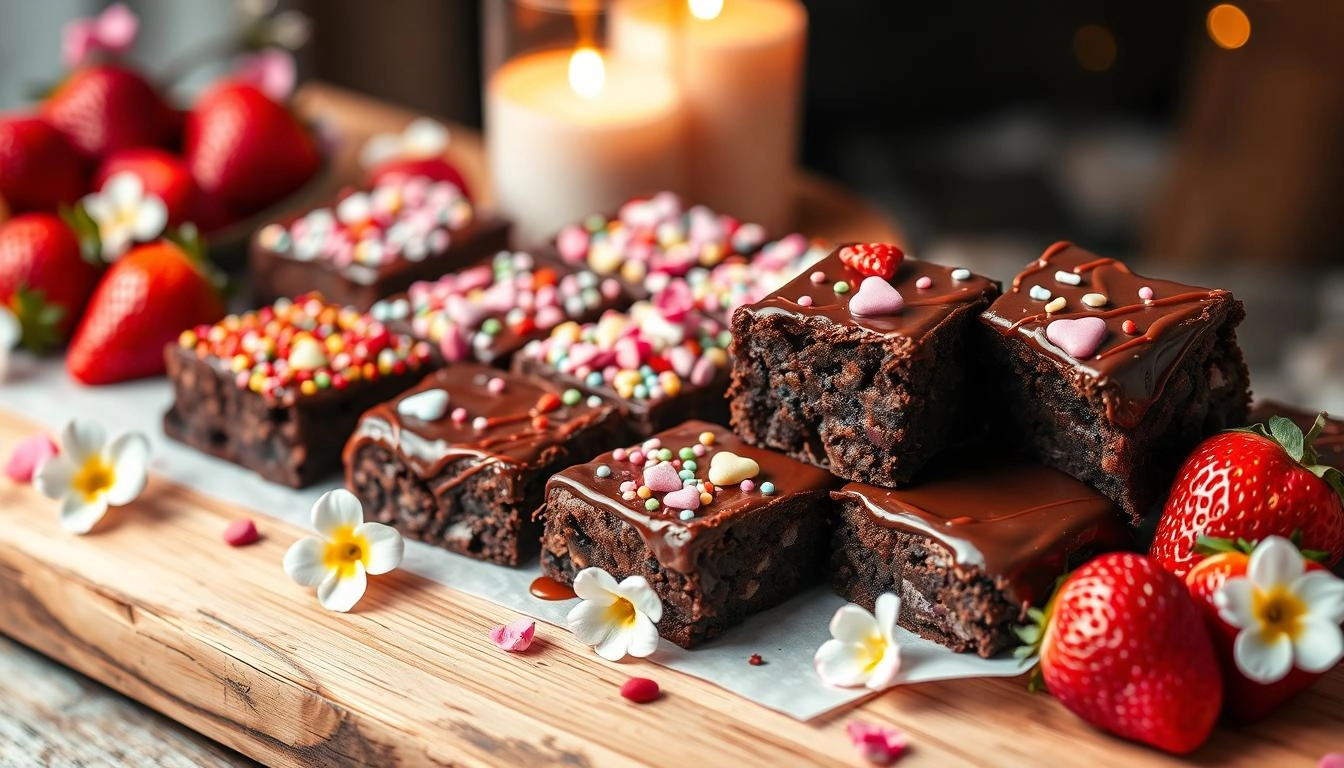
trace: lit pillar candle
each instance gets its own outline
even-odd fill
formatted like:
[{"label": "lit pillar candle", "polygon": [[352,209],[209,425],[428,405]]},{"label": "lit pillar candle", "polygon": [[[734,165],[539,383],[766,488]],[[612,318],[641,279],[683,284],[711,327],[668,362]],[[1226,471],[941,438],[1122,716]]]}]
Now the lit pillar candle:
[{"label": "lit pillar candle", "polygon": [[497,207],[515,221],[515,239],[523,246],[535,245],[554,235],[562,226],[591,214],[613,211],[630,197],[663,189],[680,189],[683,173],[684,113],[675,83],[661,71],[629,62],[605,61],[595,49],[583,48],[573,51],[550,51],[523,55],[508,62],[492,75],[486,87],[487,152]]},{"label": "lit pillar candle", "polygon": [[771,231],[785,231],[790,224],[807,22],[806,10],[795,0],[618,0],[612,8],[608,34],[614,56],[672,67],[685,96],[688,121],[688,193],[693,200],[767,227]]}]

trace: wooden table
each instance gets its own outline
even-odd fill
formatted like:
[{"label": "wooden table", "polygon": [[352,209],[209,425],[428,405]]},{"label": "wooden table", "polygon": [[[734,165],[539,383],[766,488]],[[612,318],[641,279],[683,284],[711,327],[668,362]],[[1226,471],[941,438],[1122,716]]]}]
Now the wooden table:
[{"label": "wooden table", "polygon": [[[1028,695],[1023,680],[969,680],[896,688],[847,710],[804,725],[677,672],[641,662],[606,664],[562,630],[542,625],[532,652],[506,655],[486,641],[487,630],[516,617],[510,611],[402,571],[377,579],[354,615],[329,614],[287,580],[279,565],[285,549],[306,531],[265,519],[260,543],[235,551],[219,541],[224,526],[247,511],[154,477],[143,497],[87,537],[74,537],[59,529],[52,504],[27,487],[0,483],[0,631],[221,743],[263,762],[281,765],[371,764],[376,765],[858,765],[843,726],[855,718],[902,728],[915,746],[903,766],[1035,765],[1054,755],[1079,765],[1178,765],[1181,761],[1098,734],[1044,695]],[[1344,749],[1344,670],[1339,669],[1270,722],[1238,733],[1220,732],[1194,758],[1198,764],[1311,766],[1326,751]],[[837,216],[808,232],[873,240],[895,234],[875,214],[824,184],[804,179],[799,195]],[[406,115],[327,88],[308,88],[301,103],[367,132],[401,124]],[[655,705],[638,707],[617,697],[616,688],[632,674],[654,677],[666,693]],[[169,730],[174,738],[161,748],[190,764],[229,760],[211,746]],[[0,446],[8,446],[36,428],[0,406]],[[459,131],[457,148],[468,174],[479,180],[478,146]],[[116,729],[140,714],[106,718],[97,738],[117,739]],[[1,717],[26,724],[26,709],[8,702]],[[43,757],[6,753],[0,745],[0,758]],[[60,728],[60,711],[44,727]]]}]

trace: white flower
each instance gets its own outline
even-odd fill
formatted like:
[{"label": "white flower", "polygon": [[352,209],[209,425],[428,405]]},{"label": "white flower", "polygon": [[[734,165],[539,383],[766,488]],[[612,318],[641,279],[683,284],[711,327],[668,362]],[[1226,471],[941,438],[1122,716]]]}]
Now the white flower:
[{"label": "white flower", "polygon": [[66,425],[60,439],[61,453],[43,463],[33,477],[33,486],[47,497],[61,501],[60,514],[62,526],[76,534],[88,533],[106,513],[110,506],[123,506],[134,500],[143,490],[147,481],[147,467],[150,449],[147,437],[139,432],[124,433],[108,443],[104,428],[96,422],[75,419]]},{"label": "white flower", "polygon": [[4,306],[0,304],[0,384],[7,380],[10,353],[17,346],[21,339],[22,331],[20,324],[14,313]]},{"label": "white flower", "polygon": [[1222,620],[1240,630],[1234,642],[1233,653],[1238,669],[1250,680],[1260,683],[1272,683],[1285,677],[1294,666],[1312,673],[1325,672],[1344,657],[1344,636],[1339,625],[1344,621],[1344,581],[1323,570],[1305,572],[1303,559],[1297,547],[1283,537],[1271,536],[1262,541],[1250,555],[1246,576],[1229,578],[1213,597]]},{"label": "white flower", "polygon": [[153,241],[164,232],[168,219],[167,209],[162,199],[154,195],[146,195],[141,177],[134,173],[127,171],[115,174],[106,181],[100,192],[88,195],[82,201],[84,208],[98,227],[103,259],[110,262],[121,256],[132,243]]},{"label": "white flower", "polygon": [[304,586],[316,587],[319,601],[329,611],[348,612],[365,594],[368,574],[380,575],[398,568],[404,553],[404,540],[393,527],[374,522],[363,522],[363,508],[359,499],[347,490],[336,489],[321,496],[312,508],[312,524],[323,537],[307,537],[294,543],[284,556],[284,569],[291,579]]},{"label": "white flower", "polygon": [[626,656],[647,657],[656,650],[659,638],[655,624],[662,618],[663,605],[644,577],[630,576],[618,584],[610,574],[600,568],[590,567],[578,572],[573,585],[576,595],[583,600],[571,610],[566,619],[570,629],[580,642],[595,647],[597,654],[614,662]]},{"label": "white flower", "polygon": [[876,599],[876,616],[858,605],[850,604],[841,607],[832,618],[829,626],[833,639],[826,642],[818,649],[814,657],[814,666],[818,674],[826,684],[843,687],[866,687],[873,690],[879,690],[890,686],[900,669],[900,649],[895,636],[901,601],[895,593],[885,593]]},{"label": "white flower", "polygon": [[409,123],[401,134],[378,134],[369,139],[360,151],[360,164],[367,169],[373,169],[389,161],[397,159],[424,159],[441,157],[446,150],[450,140],[449,130],[443,125],[429,118],[417,118]]}]

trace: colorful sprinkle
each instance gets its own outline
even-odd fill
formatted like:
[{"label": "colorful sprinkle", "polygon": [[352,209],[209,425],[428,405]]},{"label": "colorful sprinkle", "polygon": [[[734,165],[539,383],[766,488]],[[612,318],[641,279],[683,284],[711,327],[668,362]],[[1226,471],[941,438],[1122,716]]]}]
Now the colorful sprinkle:
[{"label": "colorful sprinkle", "polygon": [[562,403],[567,406],[574,406],[579,404],[582,399],[582,395],[579,390],[570,388],[564,391],[561,396]]},{"label": "colorful sprinkle", "polygon": [[660,503],[657,499],[649,498],[645,501],[645,509],[648,511],[654,511],[660,507]]},{"label": "colorful sprinkle", "polygon": [[915,285],[917,289],[924,290],[931,288],[933,283],[931,278],[928,276],[921,276],[916,280]]},{"label": "colorful sprinkle", "polygon": [[743,492],[752,492],[755,488],[755,483],[751,479],[741,480],[739,487]]},{"label": "colorful sprinkle", "polygon": [[706,446],[710,446],[714,444],[716,438],[714,432],[704,431],[698,436],[699,444]]},{"label": "colorful sprinkle", "polygon": [[1047,303],[1044,308],[1046,312],[1052,314],[1057,313],[1065,309],[1067,305],[1067,301],[1063,296],[1059,296]]},{"label": "colorful sprinkle", "polygon": [[679,512],[679,519],[683,521],[688,521],[694,519],[695,513],[688,509]]},{"label": "colorful sprinkle", "polygon": [[972,274],[970,270],[965,268],[958,268],[951,271],[951,278],[956,281],[966,281],[971,279]]},{"label": "colorful sprinkle", "polygon": [[822,271],[818,270],[812,272],[809,276],[810,281],[815,284],[821,284],[825,282],[828,276]]},{"label": "colorful sprinkle", "polygon": [[753,654],[748,658],[748,663],[753,666],[760,666],[764,664],[761,654]]},{"label": "colorful sprinkle", "polygon": [[625,448],[618,448],[612,451],[612,456],[614,460],[619,461],[623,461],[627,458],[628,454]]},{"label": "colorful sprinkle", "polygon": [[775,493],[775,485],[771,482],[767,481],[760,484],[760,490],[763,495],[771,495]]},{"label": "colorful sprinkle", "polygon": [[450,415],[452,421],[459,424],[463,423],[467,420],[468,412],[463,408],[459,407],[454,409]]},{"label": "colorful sprinkle", "polygon": [[1058,282],[1076,287],[1082,283],[1082,275],[1064,270],[1059,270],[1055,272],[1054,279]]},{"label": "colorful sprinkle", "polygon": [[596,469],[596,476],[599,478],[608,478],[612,476],[612,471],[610,467],[606,465],[599,465]]},{"label": "colorful sprinkle", "polygon": [[802,295],[797,300],[798,305],[804,307],[809,307],[813,306],[814,302],[813,298],[809,295]]},{"label": "colorful sprinkle", "polygon": [[504,392],[506,385],[503,379],[499,377],[491,377],[487,383],[487,390],[494,394],[500,394]]},{"label": "colorful sprinkle", "polygon": [[848,282],[844,281],[837,281],[833,286],[833,291],[838,294],[842,295],[847,294],[850,290],[850,286]]},{"label": "colorful sprinkle", "polygon": [[1030,298],[1037,301],[1048,301],[1052,296],[1052,292],[1040,285],[1033,285],[1029,291]]},{"label": "colorful sprinkle", "polygon": [[633,702],[641,704],[652,702],[661,696],[659,685],[651,679],[635,677],[626,681],[620,688],[620,695]]},{"label": "colorful sprinkle", "polygon": [[1139,288],[1138,293],[1138,297],[1146,303],[1152,301],[1155,295],[1153,289],[1147,285]]},{"label": "colorful sprinkle", "polygon": [[1108,298],[1104,294],[1096,293],[1088,293],[1081,298],[1081,302],[1087,306],[1093,308],[1099,308],[1105,306],[1108,302]]},{"label": "colorful sprinkle", "polygon": [[1136,323],[1131,319],[1126,319],[1122,324],[1122,331],[1129,335],[1138,335],[1138,328]]},{"label": "colorful sprinkle", "polygon": [[476,417],[472,422],[472,428],[478,431],[487,429],[489,426],[489,421],[484,417]]}]

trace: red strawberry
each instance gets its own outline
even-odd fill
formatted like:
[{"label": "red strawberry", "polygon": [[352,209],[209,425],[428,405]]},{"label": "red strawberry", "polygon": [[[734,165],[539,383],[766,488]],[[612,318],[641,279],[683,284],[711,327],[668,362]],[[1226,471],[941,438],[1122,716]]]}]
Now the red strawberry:
[{"label": "red strawberry", "polygon": [[842,263],[861,274],[881,277],[889,281],[893,278],[904,257],[903,251],[897,246],[886,243],[857,243],[844,246],[839,250],[839,257]]},{"label": "red strawberry", "polygon": [[[1234,656],[1234,643],[1240,630],[1224,621],[1213,597],[1229,578],[1246,576],[1252,545],[1244,541],[1236,543],[1219,539],[1202,539],[1196,550],[1206,556],[1185,575],[1186,587],[1201,609],[1222,668],[1225,688],[1224,713],[1240,722],[1249,723],[1262,719],[1290,697],[1314,684],[1325,673],[1311,673],[1295,667],[1282,680],[1266,684],[1249,680],[1237,667]],[[1303,566],[1308,571],[1326,569],[1319,563],[1306,558]]]},{"label": "red strawberry", "polygon": [[99,385],[158,375],[164,373],[164,347],[189,327],[217,322],[226,312],[219,291],[182,248],[167,240],[137,247],[113,263],[96,289],[84,318],[76,331],[67,355],[67,368],[73,377],[84,384]]},{"label": "red strawberry", "polygon": [[1177,754],[1192,752],[1207,739],[1217,719],[1224,692],[1215,653],[1199,611],[1181,582],[1150,559],[1133,553],[1112,553],[1096,558],[1068,576],[1044,613],[1033,611],[1045,628],[1030,627],[1020,631],[1024,640],[1039,644],[1039,670],[1047,689],[1068,709],[1097,728]]},{"label": "red strawberry", "polygon": [[470,201],[471,195],[464,178],[457,168],[444,159],[436,158],[394,158],[374,168],[370,174],[370,186],[377,186],[387,181],[402,178],[424,177],[432,181],[448,182],[456,185],[465,197]]},{"label": "red strawberry", "polygon": [[93,188],[101,190],[109,178],[119,173],[129,172],[139,177],[143,184],[145,194],[159,197],[164,202],[168,212],[168,226],[174,226],[189,220],[193,220],[197,205],[198,192],[183,159],[165,150],[152,148],[133,148],[113,153],[100,165],[94,176]]},{"label": "red strawberry", "polygon": [[1300,532],[1302,547],[1327,552],[1326,562],[1333,566],[1344,554],[1344,478],[1338,470],[1318,464],[1313,442],[1325,423],[1323,415],[1306,437],[1292,421],[1281,417],[1271,418],[1269,424],[1218,434],[1199,445],[1182,466],[1157,528],[1149,554],[1175,575],[1182,576],[1202,558],[1194,549],[1199,537],[1260,540],[1272,535],[1291,537]]},{"label": "red strawberry", "polygon": [[251,84],[225,82],[204,95],[187,117],[184,148],[188,167],[200,188],[207,194],[216,196],[235,212],[245,214],[254,212],[281,199],[299,188],[318,171],[320,158],[314,138],[286,108],[272,100]]},{"label": "red strawberry", "polygon": [[100,274],[99,268],[82,257],[80,242],[71,228],[57,216],[44,213],[31,213],[18,216],[0,225],[0,303],[14,311],[22,328],[21,344],[36,352],[65,341],[84,310]]},{"label": "red strawberry", "polygon": [[74,203],[85,192],[86,170],[83,158],[60,132],[39,117],[15,117],[0,118],[0,195],[14,212],[33,211],[54,212],[60,205]]},{"label": "red strawberry", "polygon": [[117,65],[101,64],[76,71],[51,94],[41,107],[42,116],[63,134],[85,155],[101,159],[118,150],[141,146],[164,146],[172,140],[176,117],[157,92],[138,72]]}]

